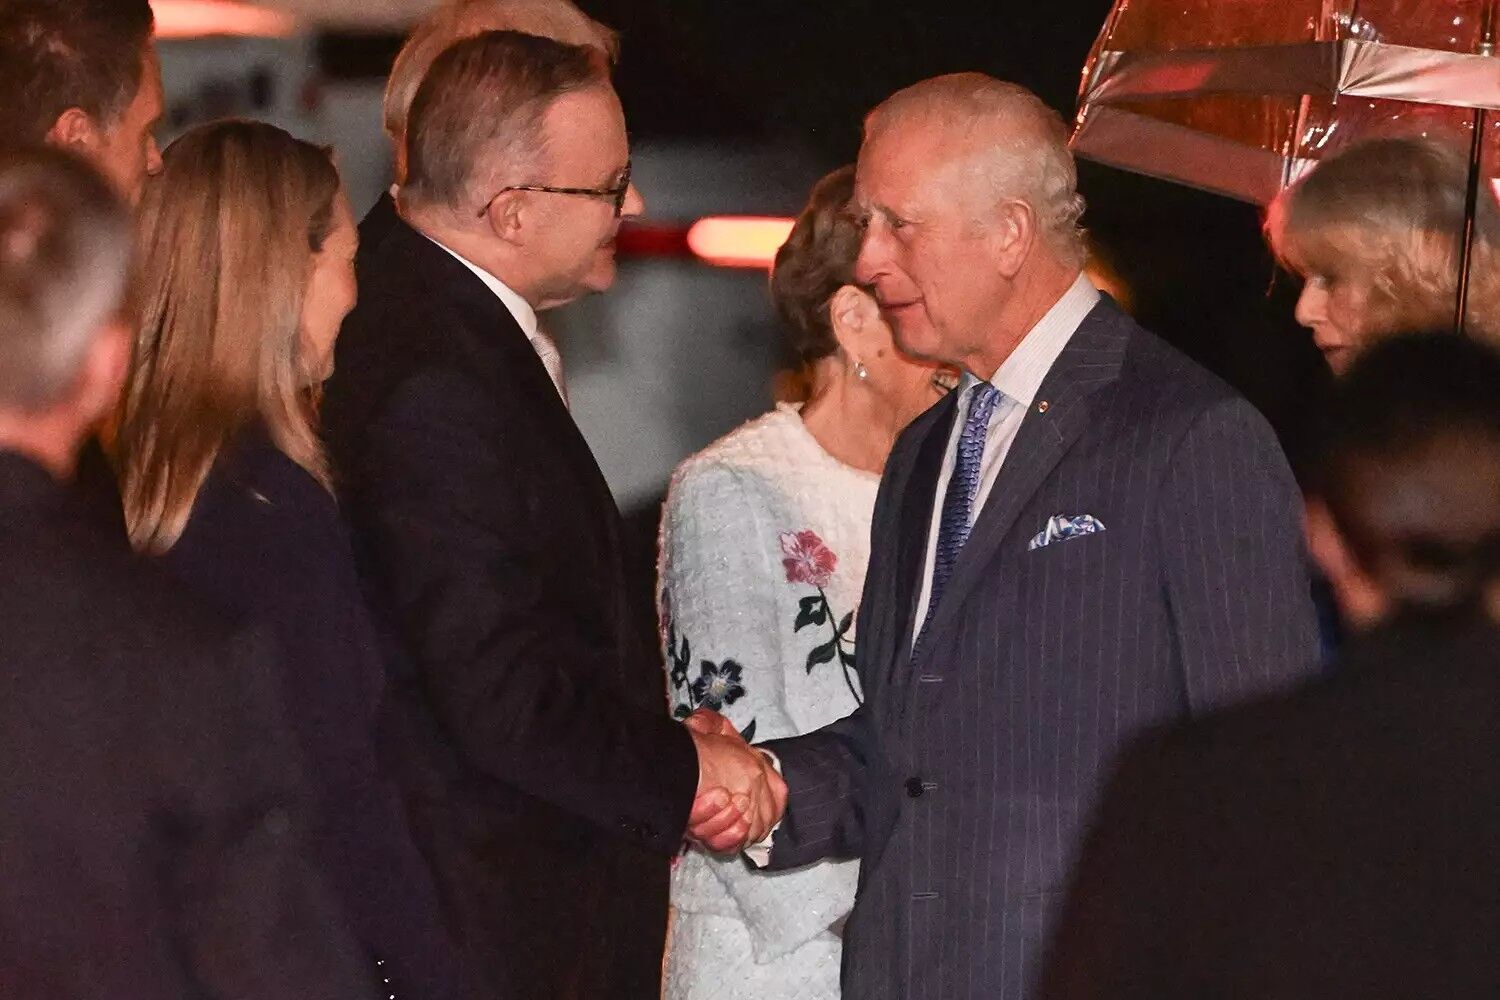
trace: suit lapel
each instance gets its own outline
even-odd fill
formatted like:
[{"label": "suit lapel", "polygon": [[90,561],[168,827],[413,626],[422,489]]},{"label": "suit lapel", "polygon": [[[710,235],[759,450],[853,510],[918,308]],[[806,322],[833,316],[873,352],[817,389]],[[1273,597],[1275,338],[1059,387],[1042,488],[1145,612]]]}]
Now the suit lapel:
[{"label": "suit lapel", "polygon": [[[560,456],[570,463],[601,507],[609,512],[608,522],[612,533],[617,533],[618,508],[598,463],[542,362],[514,316],[480,278],[440,246],[398,218],[389,237],[405,240],[412,258],[437,301],[443,301],[453,310],[474,352],[484,359],[498,392],[522,396],[547,436],[561,448]],[[459,335],[457,330],[439,331],[442,336]]]},{"label": "suit lapel", "polygon": [[[1117,379],[1129,333],[1116,306],[1104,298],[1088,315],[1052,367],[1022,423],[997,480],[954,567],[953,575],[932,617],[929,635],[938,635],[953,624],[967,596],[984,577],[994,556],[1011,532],[1021,512],[1090,424],[1090,396]],[[924,647],[930,651],[937,643],[926,642]]]},{"label": "suit lapel", "polygon": [[924,570],[937,483],[956,411],[957,392],[953,392],[931,409],[926,427],[918,430],[919,441],[901,478],[891,483],[900,501],[896,525],[897,553],[892,604],[893,616],[884,631],[893,646],[882,661],[894,666],[906,664],[917,598]]}]

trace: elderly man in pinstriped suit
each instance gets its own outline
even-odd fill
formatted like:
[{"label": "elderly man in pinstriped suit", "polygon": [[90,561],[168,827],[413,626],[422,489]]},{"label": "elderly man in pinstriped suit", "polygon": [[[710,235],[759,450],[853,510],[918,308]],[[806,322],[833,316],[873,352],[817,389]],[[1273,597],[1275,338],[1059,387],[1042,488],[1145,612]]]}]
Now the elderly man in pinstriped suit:
[{"label": "elderly man in pinstriped suit", "polygon": [[[1141,727],[1280,686],[1311,671],[1318,647],[1305,573],[1297,490],[1270,428],[1242,397],[1133,322],[1081,278],[1080,199],[1063,123],[1032,94],[983,75],[963,74],[925,81],[895,95],[870,114],[858,166],[855,205],[867,227],[857,275],[873,288],[904,350],[961,366],[967,373],[959,390],[912,424],[889,459],[875,513],[872,556],[859,622],[858,659],[867,702],[855,715],[811,735],[769,744],[791,789],[786,814],[770,840],[768,866],[783,870],[830,856],[863,858],[859,898],[845,930],[844,991],[849,1000],[956,1000],[1024,997],[1100,771],[1122,739]],[[728,818],[716,817],[698,831],[720,850],[743,846],[714,833]]]}]

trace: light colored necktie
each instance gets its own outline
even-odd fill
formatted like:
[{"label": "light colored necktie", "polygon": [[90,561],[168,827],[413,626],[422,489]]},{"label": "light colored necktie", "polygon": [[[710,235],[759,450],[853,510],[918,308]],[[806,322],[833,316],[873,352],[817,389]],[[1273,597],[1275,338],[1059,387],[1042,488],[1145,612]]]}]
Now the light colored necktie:
[{"label": "light colored necktie", "polygon": [[562,358],[557,346],[550,336],[539,328],[534,336],[530,338],[530,342],[539,357],[565,405],[569,405],[564,377]]}]

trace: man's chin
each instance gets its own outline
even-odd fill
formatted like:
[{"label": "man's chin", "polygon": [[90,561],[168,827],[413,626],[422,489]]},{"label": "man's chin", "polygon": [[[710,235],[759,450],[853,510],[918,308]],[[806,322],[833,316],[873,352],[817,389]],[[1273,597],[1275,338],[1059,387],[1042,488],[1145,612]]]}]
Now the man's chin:
[{"label": "man's chin", "polygon": [[594,264],[581,282],[586,292],[599,293],[606,291],[614,285],[617,275],[617,267],[614,254],[612,247],[606,255],[602,254],[596,259]]},{"label": "man's chin", "polygon": [[910,357],[939,364],[952,364],[951,359],[941,356],[941,347],[931,327],[921,322],[891,322],[894,343],[902,352]]}]

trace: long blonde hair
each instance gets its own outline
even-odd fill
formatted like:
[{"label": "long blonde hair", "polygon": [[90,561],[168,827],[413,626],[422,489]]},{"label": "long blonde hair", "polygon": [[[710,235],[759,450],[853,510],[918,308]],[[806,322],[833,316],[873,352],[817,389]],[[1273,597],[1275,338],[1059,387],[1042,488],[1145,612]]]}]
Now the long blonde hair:
[{"label": "long blonde hair", "polygon": [[117,461],[130,539],[137,551],[164,553],[181,537],[203,483],[225,444],[248,424],[260,419],[277,447],[327,487],[330,480],[308,385],[313,381],[301,347],[301,314],[314,256],[331,233],[340,179],[328,153],[265,123],[229,120],[207,124],[185,134],[163,153],[164,171],[150,183],[142,204],[139,240],[140,294],[137,342],[119,418]]}]

